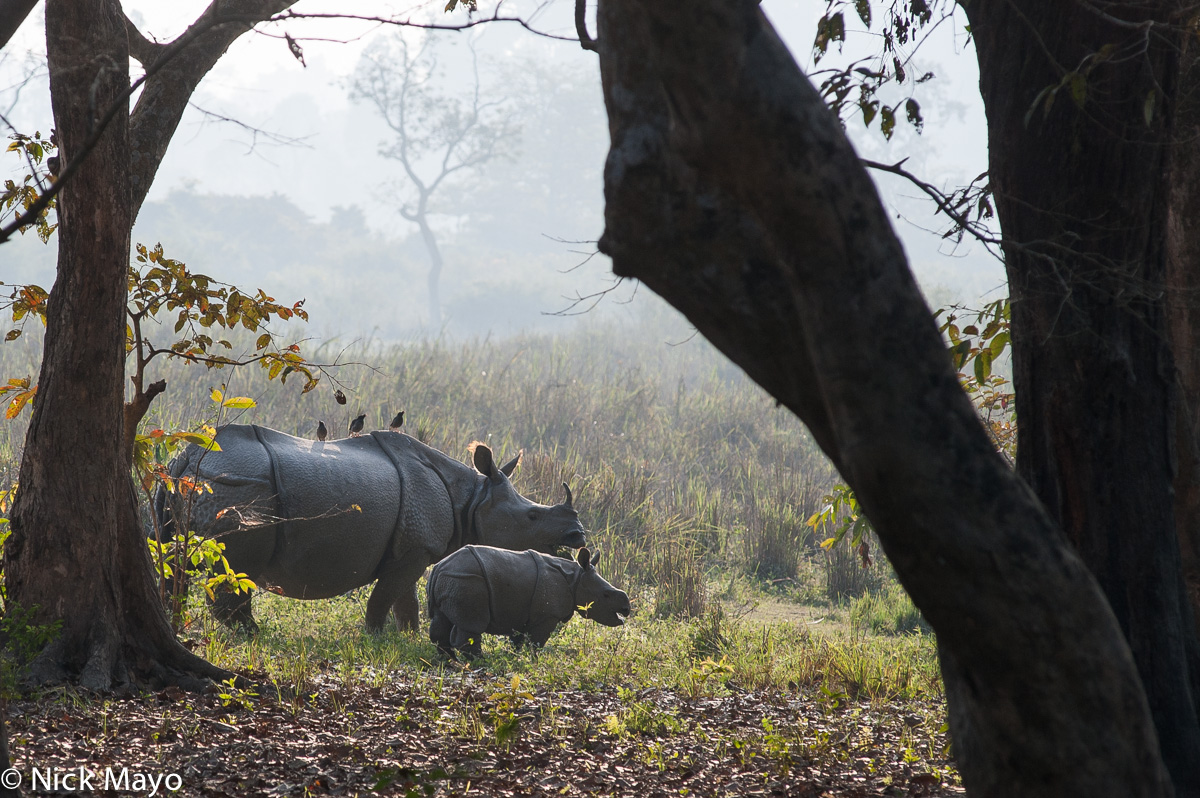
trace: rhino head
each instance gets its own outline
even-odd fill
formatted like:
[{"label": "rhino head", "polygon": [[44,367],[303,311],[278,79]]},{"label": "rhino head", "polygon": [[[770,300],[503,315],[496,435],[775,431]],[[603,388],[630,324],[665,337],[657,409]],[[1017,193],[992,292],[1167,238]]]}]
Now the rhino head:
[{"label": "rhino head", "polygon": [[565,482],[566,503],[549,506],[536,503],[521,495],[513,486],[509,478],[520,459],[520,453],[511,461],[499,467],[495,463],[490,447],[476,442],[472,449],[475,468],[487,478],[486,494],[474,513],[481,544],[518,551],[532,548],[544,553],[552,553],[559,547],[579,548],[585,544],[585,533],[573,505],[570,491]]},{"label": "rhino head", "polygon": [[587,548],[583,548],[578,552],[577,561],[583,570],[579,577],[575,594],[575,601],[579,615],[607,626],[621,626],[631,611],[631,605],[627,594],[613,586],[600,576],[596,569],[599,559],[599,554],[591,556]]}]

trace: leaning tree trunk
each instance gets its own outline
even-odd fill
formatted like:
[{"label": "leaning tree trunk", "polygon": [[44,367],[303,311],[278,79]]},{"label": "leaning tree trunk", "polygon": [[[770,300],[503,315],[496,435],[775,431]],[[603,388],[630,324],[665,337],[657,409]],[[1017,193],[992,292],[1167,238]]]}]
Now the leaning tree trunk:
[{"label": "leaning tree trunk", "polygon": [[[1106,3],[1104,16],[1084,4],[1013,0],[1003,3],[964,3],[976,42],[989,134],[990,176],[1002,229],[1012,305],[1012,340],[1019,429],[1017,467],[1096,576],[1130,644],[1153,713],[1163,756],[1179,796],[1200,796],[1200,724],[1189,653],[1198,644],[1182,574],[1176,499],[1183,524],[1196,524],[1197,476],[1191,443],[1176,455],[1177,421],[1194,431],[1196,394],[1181,408],[1176,369],[1195,388],[1197,336],[1184,334],[1176,361],[1171,336],[1188,327],[1199,297],[1176,292],[1174,308],[1167,304],[1168,221],[1173,200],[1168,162],[1174,140],[1181,147],[1179,169],[1195,170],[1196,142],[1178,140],[1176,120],[1181,50],[1188,38],[1162,3],[1150,20],[1145,2]],[[1176,281],[1196,282],[1200,263],[1177,261]],[[1040,92],[1064,84],[1052,106]]]},{"label": "leaning tree trunk", "polygon": [[1167,244],[1167,270],[1168,312],[1171,340],[1177,372],[1178,409],[1176,415],[1176,445],[1178,469],[1175,479],[1175,522],[1194,632],[1187,639],[1189,664],[1193,698],[1200,702],[1200,226],[1195,223],[1200,217],[1200,49],[1190,38],[1182,45],[1179,87],[1167,174],[1170,186]]},{"label": "leaning tree trunk", "polygon": [[132,219],[128,102],[120,97],[129,85],[128,50],[123,16],[116,0],[81,3],[74,0],[48,0],[46,11],[48,60],[55,125],[61,152],[68,159],[80,150],[102,115],[116,103],[121,106],[94,150],[58,197],[59,235],[58,275],[49,304],[38,398],[27,435],[5,553],[8,601],[35,610],[36,623],[61,623],[57,635],[32,664],[31,675],[36,682],[76,680],[85,687],[102,690],[116,684],[178,682],[228,675],[185,650],[174,637],[153,585],[147,548],[137,520],[134,493],[122,440],[126,283]]},{"label": "leaning tree trunk", "polygon": [[605,172],[606,230],[600,244],[618,275],[637,277],[685,313],[697,328],[803,420],[857,493],[906,589],[937,631],[960,770],[971,794],[990,796],[1163,796],[1171,794],[1150,713],[1130,651],[1097,584],[1033,494],[998,457],[956,380],[940,334],[918,291],[878,196],[837,123],[751,0],[697,0],[685,10],[649,0],[600,0],[598,46],[612,141]]}]

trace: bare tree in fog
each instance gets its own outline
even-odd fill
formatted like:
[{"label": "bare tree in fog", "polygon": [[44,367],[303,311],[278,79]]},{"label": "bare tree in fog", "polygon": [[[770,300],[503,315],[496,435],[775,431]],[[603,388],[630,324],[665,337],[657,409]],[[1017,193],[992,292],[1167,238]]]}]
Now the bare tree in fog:
[{"label": "bare tree in fog", "polygon": [[441,327],[440,281],[443,263],[435,232],[429,224],[432,197],[452,178],[472,172],[491,160],[508,154],[520,130],[504,97],[486,96],[481,84],[475,48],[470,46],[471,82],[466,90],[455,94],[444,79],[437,50],[443,43],[428,35],[416,49],[399,34],[376,42],[363,54],[351,83],[351,97],[371,103],[396,137],[381,147],[381,155],[401,162],[411,192],[401,200],[400,216],[418,226],[430,259],[428,278],[430,324]]}]

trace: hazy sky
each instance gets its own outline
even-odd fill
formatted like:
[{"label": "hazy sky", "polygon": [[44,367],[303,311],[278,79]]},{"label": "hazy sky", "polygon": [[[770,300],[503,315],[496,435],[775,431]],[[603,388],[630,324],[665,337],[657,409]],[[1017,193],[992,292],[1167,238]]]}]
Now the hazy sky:
[{"label": "hazy sky", "polygon": [[[212,194],[284,195],[317,221],[327,221],[334,206],[361,205],[371,228],[390,237],[410,234],[383,186],[398,174],[398,166],[377,154],[388,133],[369,107],[349,101],[346,81],[371,37],[391,32],[371,23],[295,22],[241,38],[202,83],[193,100],[199,108],[275,135],[255,134],[233,123],[219,122],[195,109],[188,112],[165,158],[148,201],[160,199],[181,188]],[[847,127],[862,156],[891,163],[908,156],[907,167],[932,183],[950,188],[966,182],[986,169],[986,139],[973,50],[965,49],[962,16],[939,27],[909,71],[934,71],[937,79],[919,88],[927,129],[919,136],[902,122],[890,143],[855,117]],[[914,187],[895,177],[875,176],[920,281],[933,302],[1003,296],[1003,269],[981,247],[966,245],[956,250],[927,231],[945,229],[945,221]],[[595,56],[574,44],[534,36],[515,24],[486,24],[471,32],[441,35],[471,38],[490,63],[520,63],[522,58],[564,67],[565,73],[591,75],[596,104],[602,104]],[[812,67],[809,51],[823,1],[765,0],[762,6],[805,69]],[[124,4],[144,32],[162,41],[177,36],[207,3],[201,0],[144,0]],[[294,8],[304,13],[338,9],[368,15],[410,14],[415,18],[451,23],[467,20],[465,12],[441,13],[444,1],[416,4],[368,2],[319,3],[302,0]],[[8,109],[25,50],[44,52],[40,7],[5,51],[0,66],[0,112]],[[573,37],[570,0],[504,3],[502,13],[530,17],[539,31]],[[44,79],[27,88],[8,116],[21,131],[50,127]],[[595,181],[596,216],[579,220],[578,229],[547,229],[540,233],[570,239],[596,239],[602,230],[599,180]],[[303,43],[307,69],[291,56],[281,35],[285,30]],[[596,175],[606,153],[600,144],[594,152],[580,152],[581,163]],[[847,52],[870,50],[869,33],[847,43]],[[12,156],[0,163],[2,178],[20,172]],[[0,246],[0,280],[11,281],[4,274],[11,245]],[[572,266],[579,258],[563,246],[562,268]],[[480,0],[481,13],[489,14],[494,6]],[[276,136],[299,142],[288,145],[272,139]]]}]

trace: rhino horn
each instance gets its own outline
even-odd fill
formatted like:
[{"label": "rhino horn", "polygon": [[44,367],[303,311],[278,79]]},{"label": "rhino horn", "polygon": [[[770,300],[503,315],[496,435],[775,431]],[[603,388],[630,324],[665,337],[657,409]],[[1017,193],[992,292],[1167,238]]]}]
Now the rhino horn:
[{"label": "rhino horn", "polygon": [[510,478],[518,465],[524,450],[522,448],[513,459],[500,467],[500,471],[503,473]]},{"label": "rhino horn", "polygon": [[571,490],[566,482],[563,482],[562,485],[566,494],[566,499],[565,506],[570,509],[573,509],[573,502]]}]

